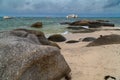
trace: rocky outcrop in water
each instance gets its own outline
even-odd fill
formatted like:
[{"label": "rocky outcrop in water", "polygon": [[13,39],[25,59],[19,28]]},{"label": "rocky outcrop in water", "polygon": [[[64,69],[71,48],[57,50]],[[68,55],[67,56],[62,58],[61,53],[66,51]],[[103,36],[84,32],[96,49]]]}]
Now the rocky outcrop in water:
[{"label": "rocky outcrop in water", "polygon": [[42,24],[43,26],[42,22],[37,22],[33,24],[32,23],[31,27],[38,28],[42,28]]},{"label": "rocky outcrop in water", "polygon": [[89,28],[97,28],[103,26],[107,26],[112,27],[116,26],[113,24],[108,22],[98,21],[92,21],[86,20],[82,20],[80,21],[76,21],[69,24],[69,25],[74,26],[89,26]]},{"label": "rocky outcrop in water", "polygon": [[[43,45],[43,43],[41,42],[43,39],[42,34],[37,34],[40,32],[30,31],[32,30],[21,29],[17,29],[19,30],[8,31],[0,32],[0,80],[59,80],[64,77],[65,77],[70,73],[70,69],[64,58],[60,53],[60,51],[57,47],[53,47],[48,45]],[[40,37],[42,38],[41,40]],[[39,39],[38,38],[39,35]]]}]

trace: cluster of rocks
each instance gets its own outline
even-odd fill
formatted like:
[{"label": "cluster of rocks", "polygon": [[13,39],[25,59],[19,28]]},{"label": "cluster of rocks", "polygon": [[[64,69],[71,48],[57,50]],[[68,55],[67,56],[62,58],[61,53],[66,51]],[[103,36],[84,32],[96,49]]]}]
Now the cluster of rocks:
[{"label": "cluster of rocks", "polygon": [[97,38],[93,37],[89,37],[81,38],[78,40],[71,40],[65,41],[67,40],[65,37],[59,34],[53,34],[55,35],[50,35],[52,36],[48,37],[48,41],[49,40],[56,42],[62,42],[66,41],[67,44],[68,43],[72,43],[85,42],[91,42],[86,46],[90,47],[88,46],[97,46],[101,45],[114,44],[120,44],[120,35],[113,34],[111,35],[104,35],[106,36],[99,35],[101,36]]},{"label": "cluster of rocks", "polygon": [[77,43],[82,41],[83,42],[90,42],[95,40],[97,39],[93,37],[89,37],[81,38],[78,40],[71,40],[65,41],[67,40],[63,35],[59,34],[54,34],[50,36],[49,35],[48,40],[55,42],[62,42],[66,41],[66,43]]},{"label": "cluster of rocks", "polygon": [[94,21],[90,20],[78,20],[80,21],[68,22],[64,22],[59,24],[63,24],[61,25],[66,24],[69,26],[65,28],[69,29],[67,30],[70,30],[70,32],[75,33],[86,33],[93,32],[99,30],[98,28],[103,27],[114,27],[115,25],[109,21],[107,20],[98,20]]},{"label": "cluster of rocks", "polygon": [[78,40],[71,40],[65,42],[67,43],[72,43],[85,42],[91,42],[96,40],[96,38],[92,37],[84,37],[86,38],[81,38]]},{"label": "cluster of rocks", "polygon": [[69,74],[71,70],[70,69],[70,68],[66,62],[64,58],[60,53],[60,49],[56,47],[56,44],[50,41],[46,38],[45,37],[43,33],[39,31],[30,30],[22,29],[15,29],[17,30],[10,31],[6,31],[0,32],[0,80],[59,80],[64,77],[67,79],[65,80],[69,79],[70,80],[70,78]]}]

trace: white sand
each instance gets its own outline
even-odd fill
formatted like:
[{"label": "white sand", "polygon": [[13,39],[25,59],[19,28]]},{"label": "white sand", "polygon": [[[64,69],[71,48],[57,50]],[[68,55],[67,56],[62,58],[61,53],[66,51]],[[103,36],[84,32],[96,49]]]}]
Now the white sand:
[{"label": "white sand", "polygon": [[[109,75],[113,76],[117,78],[117,80],[120,80],[120,44],[105,45],[101,46],[91,47],[87,47],[85,46],[89,43],[87,42],[83,42],[68,44],[64,42],[60,42],[62,43],[58,43],[62,49],[61,50],[62,55],[64,56],[70,67],[72,71],[71,73],[72,77],[72,80],[104,80],[104,76]],[[81,38],[88,37],[99,37],[99,35],[117,34],[120,34],[120,31],[96,31],[98,32],[88,33],[80,33],[68,34],[64,35],[67,39],[68,40],[77,40]]]}]

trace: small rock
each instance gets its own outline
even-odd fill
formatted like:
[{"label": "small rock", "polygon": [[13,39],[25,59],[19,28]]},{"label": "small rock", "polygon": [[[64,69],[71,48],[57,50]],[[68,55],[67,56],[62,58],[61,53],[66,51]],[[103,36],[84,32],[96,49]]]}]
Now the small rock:
[{"label": "small rock", "polygon": [[33,24],[32,23],[31,27],[38,28],[42,28],[42,24],[43,26],[42,22],[37,22]]},{"label": "small rock", "polygon": [[74,40],[70,40],[65,43],[78,43],[80,41]]},{"label": "small rock", "polygon": [[116,78],[109,75],[108,75],[104,77],[104,80],[116,80]]},{"label": "small rock", "polygon": [[84,42],[88,42],[96,40],[96,38],[92,37],[87,37],[82,40]]},{"label": "small rock", "polygon": [[55,34],[50,36],[49,35],[48,40],[56,42],[62,42],[66,40],[66,38],[60,34]]}]

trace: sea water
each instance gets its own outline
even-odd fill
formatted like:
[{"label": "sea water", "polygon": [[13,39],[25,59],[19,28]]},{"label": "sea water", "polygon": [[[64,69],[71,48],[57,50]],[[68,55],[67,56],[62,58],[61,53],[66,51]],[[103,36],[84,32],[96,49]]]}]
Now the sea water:
[{"label": "sea water", "polygon": [[[64,33],[64,32],[68,31],[66,27],[68,27],[68,25],[62,25],[59,23],[66,22],[71,22],[79,20],[109,20],[110,22],[115,24],[115,26],[120,27],[120,18],[115,18],[117,17],[113,18],[115,17],[110,18],[96,17],[98,18],[92,17],[87,17],[89,18],[85,17],[79,18],[74,18],[68,19],[64,17],[15,17],[11,19],[3,19],[1,16],[0,19],[0,31],[13,30],[13,29],[22,28],[36,30],[44,32],[46,34],[60,33]],[[42,22],[43,24],[43,28],[31,28],[30,26],[34,23],[36,22]]]}]

